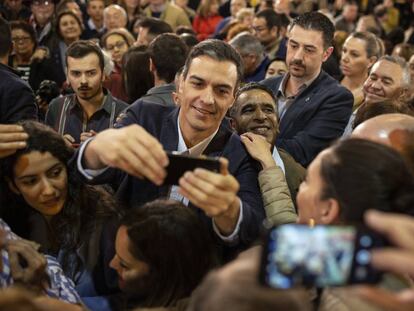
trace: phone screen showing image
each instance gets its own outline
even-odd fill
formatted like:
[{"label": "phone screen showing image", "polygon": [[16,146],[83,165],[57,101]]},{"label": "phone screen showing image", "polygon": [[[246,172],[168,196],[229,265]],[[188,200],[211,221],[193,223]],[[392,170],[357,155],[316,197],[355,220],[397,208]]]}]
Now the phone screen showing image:
[{"label": "phone screen showing image", "polygon": [[372,234],[349,226],[318,226],[312,227],[300,225],[284,225],[271,230],[264,251],[260,276],[261,282],[273,288],[286,289],[298,286],[314,286],[318,287],[337,286],[352,283],[376,283],[379,279],[379,273],[370,267],[370,249],[383,243],[378,241]]}]

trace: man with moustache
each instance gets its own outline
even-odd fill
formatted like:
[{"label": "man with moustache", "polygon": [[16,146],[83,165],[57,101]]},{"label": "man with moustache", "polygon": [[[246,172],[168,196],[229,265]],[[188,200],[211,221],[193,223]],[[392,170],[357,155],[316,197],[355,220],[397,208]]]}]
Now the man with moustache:
[{"label": "man with moustache", "polygon": [[104,79],[104,58],[101,50],[97,45],[89,41],[78,41],[69,46],[66,56],[67,68],[67,81],[76,94],[56,98],[50,103],[49,108],[46,114],[46,124],[52,127],[61,134],[70,143],[75,146],[88,138],[105,129],[113,127],[117,117],[127,106],[127,104],[113,97],[109,91],[103,88],[102,84]]},{"label": "man with moustache", "polygon": [[328,146],[335,139],[341,136],[352,112],[353,98],[351,93],[321,69],[322,63],[328,59],[333,50],[332,42],[335,29],[331,21],[321,13],[311,12],[296,17],[289,26],[286,62],[289,68],[289,72],[280,77],[274,77],[264,80],[262,83],[270,88],[277,98],[278,113],[280,121],[280,133],[276,140],[276,146],[285,150],[298,162],[305,167],[314,159],[319,152]]}]

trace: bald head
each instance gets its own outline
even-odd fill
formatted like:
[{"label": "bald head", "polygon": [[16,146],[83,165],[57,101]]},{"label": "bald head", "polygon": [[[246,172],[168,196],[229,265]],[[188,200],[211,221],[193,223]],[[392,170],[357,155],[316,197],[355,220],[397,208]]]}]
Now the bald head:
[{"label": "bald head", "polygon": [[414,117],[404,114],[394,113],[396,114],[386,114],[375,117],[367,120],[355,128],[352,134],[352,137],[362,138],[377,142],[392,147],[394,147],[390,139],[390,135],[393,131],[398,130],[404,130],[410,132],[414,131]]}]

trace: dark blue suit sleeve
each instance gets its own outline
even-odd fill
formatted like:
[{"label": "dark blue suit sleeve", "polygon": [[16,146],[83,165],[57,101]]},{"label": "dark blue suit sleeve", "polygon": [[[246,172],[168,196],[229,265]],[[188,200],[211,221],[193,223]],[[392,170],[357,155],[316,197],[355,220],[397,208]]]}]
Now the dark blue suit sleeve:
[{"label": "dark blue suit sleeve", "polygon": [[23,83],[10,83],[9,87],[3,96],[1,96],[1,103],[5,106],[1,110],[3,114],[0,118],[2,121],[2,123],[7,123],[9,124],[16,123],[22,120],[38,120],[38,115],[37,106],[35,103],[35,98],[33,92],[27,83],[21,82]]}]

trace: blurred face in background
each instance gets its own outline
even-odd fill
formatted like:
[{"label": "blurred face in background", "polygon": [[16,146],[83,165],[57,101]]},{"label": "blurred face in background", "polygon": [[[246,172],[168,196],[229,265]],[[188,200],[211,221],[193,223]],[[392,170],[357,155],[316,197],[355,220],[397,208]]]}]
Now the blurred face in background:
[{"label": "blurred face in background", "polygon": [[87,12],[91,19],[95,21],[99,21],[99,22],[103,20],[103,14],[105,6],[104,1],[100,0],[92,0],[88,2],[87,11]]},{"label": "blurred face in background", "polygon": [[12,40],[14,44],[14,51],[17,55],[24,56],[30,56],[34,53],[35,42],[32,41],[32,39],[28,33],[21,29],[15,29],[11,30]]},{"label": "blurred face in background", "polygon": [[49,0],[34,0],[31,6],[32,13],[37,24],[41,26],[45,26],[51,19],[53,15],[55,7],[53,1]]},{"label": "blurred face in background", "polygon": [[119,66],[121,66],[122,58],[125,53],[128,49],[128,45],[124,38],[121,35],[115,34],[109,36],[106,40],[106,44],[105,48],[111,55],[113,61]]}]

